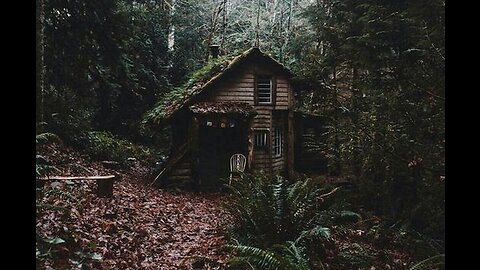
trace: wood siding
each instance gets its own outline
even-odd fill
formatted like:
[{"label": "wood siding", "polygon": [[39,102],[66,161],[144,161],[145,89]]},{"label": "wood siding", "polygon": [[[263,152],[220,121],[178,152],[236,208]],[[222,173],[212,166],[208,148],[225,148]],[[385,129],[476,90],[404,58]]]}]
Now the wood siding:
[{"label": "wood siding", "polygon": [[217,85],[215,89],[210,89],[212,90],[206,98],[206,101],[233,102],[242,102],[247,103],[250,105],[254,105],[254,79],[253,70],[250,68],[243,68],[238,71],[237,76],[227,79]]},{"label": "wood siding", "polygon": [[[278,172],[286,170],[288,146],[287,141],[290,140],[288,134],[287,116],[287,111],[292,109],[293,105],[293,96],[292,89],[288,80],[285,76],[272,73],[267,67],[255,66],[251,63],[238,69],[236,74],[218,83],[215,88],[210,90],[201,101],[220,102],[243,102],[253,106],[257,113],[252,122],[251,129],[268,129],[270,134],[267,148],[258,148],[253,147],[252,161],[249,165],[253,171],[258,171],[263,170],[267,173],[274,171]],[[275,103],[271,105],[255,105],[255,74],[270,74],[273,78],[275,88],[271,96]],[[272,145],[274,133],[273,128],[278,126],[282,126],[282,139],[283,149],[281,157],[273,157],[273,152]],[[272,114],[279,115],[273,118]],[[249,138],[253,144],[253,138]],[[279,113],[280,110],[285,113]]]},{"label": "wood siding", "polygon": [[[217,85],[216,89],[212,89],[206,97],[205,101],[234,102],[244,102],[250,105],[254,105],[255,98],[254,94],[255,82],[255,74],[268,73],[259,67],[247,66],[239,69],[237,75],[225,80]],[[254,106],[260,108],[265,107],[271,110],[288,110],[294,104],[291,104],[291,96],[292,98],[291,88],[288,81],[284,76],[272,74],[275,80],[276,89],[274,91],[275,101],[275,105],[260,105]]]},{"label": "wood siding", "polygon": [[167,182],[170,183],[186,182],[191,181],[192,177],[191,163],[189,159],[190,158],[184,158],[186,159],[182,160],[177,164],[175,166],[168,175],[167,178]]}]

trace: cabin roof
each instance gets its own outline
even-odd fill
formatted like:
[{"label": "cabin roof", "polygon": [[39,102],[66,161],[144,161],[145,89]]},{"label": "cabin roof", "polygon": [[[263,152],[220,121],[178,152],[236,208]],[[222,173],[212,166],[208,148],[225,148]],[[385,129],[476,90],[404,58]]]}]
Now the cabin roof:
[{"label": "cabin roof", "polygon": [[[286,67],[256,47],[253,47],[234,57],[230,56],[219,57],[208,62],[207,65],[192,74],[190,80],[181,87],[176,88],[164,95],[157,103],[152,110],[146,114],[145,121],[155,124],[161,124],[169,120],[180,110],[192,104],[199,95],[209,89],[229,73],[233,71],[243,63],[248,60],[253,60],[268,64],[273,66],[288,77],[292,77],[293,73]],[[220,107],[211,107],[210,110],[220,109]]]},{"label": "cabin roof", "polygon": [[199,114],[237,114],[245,116],[249,116],[255,114],[256,112],[253,106],[249,105],[248,103],[234,102],[199,102],[192,105],[188,108],[194,113]]}]

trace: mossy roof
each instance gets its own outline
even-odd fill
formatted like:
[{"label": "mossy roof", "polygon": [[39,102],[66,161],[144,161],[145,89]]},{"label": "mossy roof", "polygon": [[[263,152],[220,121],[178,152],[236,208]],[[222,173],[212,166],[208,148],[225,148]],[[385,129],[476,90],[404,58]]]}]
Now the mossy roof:
[{"label": "mossy roof", "polygon": [[190,111],[196,114],[235,114],[239,115],[248,116],[256,114],[254,107],[247,103],[237,102],[198,102],[193,105],[189,106]]},{"label": "mossy roof", "polygon": [[155,124],[160,124],[164,123],[174,116],[178,111],[191,105],[200,94],[206,91],[228,74],[237,68],[242,63],[250,59],[274,66],[289,77],[293,76],[290,70],[267,54],[255,47],[253,47],[236,56],[224,56],[211,60],[202,68],[193,73],[190,78],[182,87],[178,87],[167,93],[159,100],[152,110],[146,114],[145,121]]}]

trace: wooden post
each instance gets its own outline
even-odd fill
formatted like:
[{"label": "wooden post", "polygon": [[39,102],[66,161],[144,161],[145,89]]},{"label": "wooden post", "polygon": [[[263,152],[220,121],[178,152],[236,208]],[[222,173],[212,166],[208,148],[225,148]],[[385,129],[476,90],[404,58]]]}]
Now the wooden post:
[{"label": "wooden post", "polygon": [[294,134],[294,114],[292,109],[291,108],[288,112],[288,133],[287,140],[288,144],[287,151],[287,163],[288,177],[291,179],[293,177],[294,167],[294,139],[295,141]]},{"label": "wooden post", "polygon": [[247,168],[249,172],[250,172],[252,168],[251,165],[253,160],[254,140],[253,120],[253,117],[251,117],[247,119],[247,147],[248,151],[247,156]]},{"label": "wooden post", "polygon": [[111,198],[113,195],[113,184],[115,180],[118,177],[114,176],[113,178],[102,179],[98,179],[96,180],[97,184],[97,196],[100,197],[104,197]]},{"label": "wooden post", "polygon": [[269,125],[268,138],[267,142],[268,146],[267,145],[268,164],[269,174],[272,175],[273,173],[273,137],[274,133],[273,128],[273,117],[274,115],[272,110],[269,110],[270,118]]},{"label": "wooden post", "polygon": [[200,187],[201,183],[201,179],[198,174],[199,160],[199,146],[198,142],[199,138],[199,119],[195,116],[193,116],[192,119],[190,126],[189,138],[188,139],[190,143],[191,154],[191,176],[194,183],[196,182]]}]

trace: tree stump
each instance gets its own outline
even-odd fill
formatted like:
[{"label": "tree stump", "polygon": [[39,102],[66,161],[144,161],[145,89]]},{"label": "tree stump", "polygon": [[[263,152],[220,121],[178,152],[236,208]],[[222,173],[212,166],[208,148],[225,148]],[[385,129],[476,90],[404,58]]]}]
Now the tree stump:
[{"label": "tree stump", "polygon": [[113,195],[113,184],[116,178],[116,176],[113,176],[115,177],[104,179],[97,179],[97,195],[98,197],[102,197],[111,198]]}]

